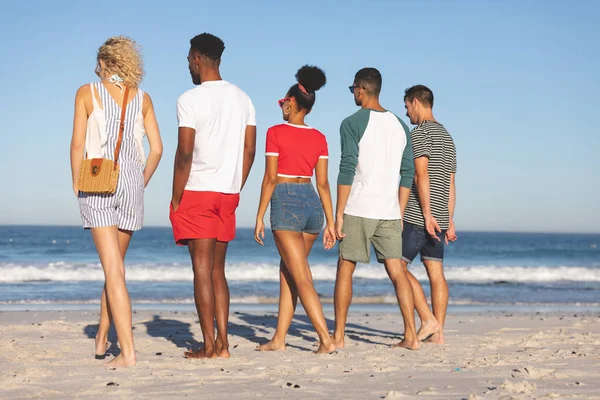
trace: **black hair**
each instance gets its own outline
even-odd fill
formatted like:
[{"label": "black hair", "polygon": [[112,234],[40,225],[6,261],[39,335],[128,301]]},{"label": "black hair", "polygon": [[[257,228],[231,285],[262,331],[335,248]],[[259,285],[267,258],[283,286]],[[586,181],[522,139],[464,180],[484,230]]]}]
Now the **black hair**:
[{"label": "black hair", "polygon": [[203,33],[196,36],[190,40],[191,48],[195,50],[204,56],[214,61],[219,60],[225,48],[224,42],[218,37],[208,33]]},{"label": "black hair", "polygon": [[[288,93],[288,97],[293,97],[296,101],[300,110],[306,110],[308,114],[311,110],[316,100],[315,92],[321,88],[326,84],[326,76],[323,70],[315,66],[305,65],[298,70],[295,76],[298,82],[289,89]],[[304,93],[300,87],[300,85],[305,89],[307,93]]]},{"label": "black hair", "polygon": [[422,105],[426,107],[433,108],[434,100],[434,96],[432,91],[427,87],[423,85],[415,85],[405,90],[404,102],[405,101],[413,102],[411,101],[416,98]]},{"label": "black hair", "polygon": [[355,83],[362,87],[369,95],[373,96],[377,96],[380,94],[382,85],[382,77],[380,72],[375,68],[363,68],[356,73],[355,78]]}]

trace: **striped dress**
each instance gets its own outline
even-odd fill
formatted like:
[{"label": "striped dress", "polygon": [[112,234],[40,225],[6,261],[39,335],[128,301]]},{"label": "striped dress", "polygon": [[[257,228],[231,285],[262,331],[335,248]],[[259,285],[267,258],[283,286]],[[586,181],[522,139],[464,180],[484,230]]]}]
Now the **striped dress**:
[{"label": "striped dress", "polygon": [[[143,224],[144,194],[144,180],[143,176],[144,162],[143,147],[141,141],[145,133],[143,125],[142,109],[144,94],[142,90],[138,89],[138,94],[127,104],[122,143],[118,161],[120,168],[120,172],[116,192],[112,194],[79,193],[79,202],[82,221],[84,229],[108,226],[116,226],[122,230],[135,231],[141,229]],[[100,157],[113,160],[118,137],[121,111],[121,104],[117,104],[101,81],[91,85],[94,111],[88,117],[88,129],[86,135],[86,150],[90,158]],[[99,95],[102,105],[99,105],[94,91]]]}]

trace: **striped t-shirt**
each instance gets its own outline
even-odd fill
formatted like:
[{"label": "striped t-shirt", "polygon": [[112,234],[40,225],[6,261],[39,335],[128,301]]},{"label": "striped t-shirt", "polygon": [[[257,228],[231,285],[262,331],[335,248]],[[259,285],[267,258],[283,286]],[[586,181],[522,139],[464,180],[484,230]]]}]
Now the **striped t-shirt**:
[{"label": "striped t-shirt", "polygon": [[[449,226],[449,214],[448,205],[451,174],[456,172],[457,167],[455,146],[452,138],[445,128],[438,122],[427,120],[415,127],[411,133],[414,158],[429,157],[428,170],[430,182],[430,207],[433,215],[442,230],[447,230]],[[418,226],[424,226],[424,218],[418,198],[418,192],[415,181],[412,186],[409,199],[404,216],[405,221]]]}]

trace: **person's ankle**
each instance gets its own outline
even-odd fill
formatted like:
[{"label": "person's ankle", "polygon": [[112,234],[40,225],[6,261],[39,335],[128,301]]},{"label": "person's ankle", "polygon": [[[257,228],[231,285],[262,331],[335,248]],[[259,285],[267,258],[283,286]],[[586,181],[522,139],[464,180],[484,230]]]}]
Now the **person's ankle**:
[{"label": "person's ankle", "polygon": [[283,336],[276,333],[275,333],[271,340],[272,343],[281,344],[285,344],[285,340],[286,336],[284,334]]},{"label": "person's ankle", "polygon": [[229,344],[228,341],[220,340],[220,339],[215,342],[215,348],[224,349],[225,349],[229,348]]},{"label": "person's ankle", "polygon": [[122,356],[126,359],[135,359],[136,357],[134,349],[133,351],[121,351]]},{"label": "person's ankle", "polygon": [[104,334],[101,334],[97,333],[95,337],[95,339],[96,341],[101,343],[103,342],[107,342],[108,340],[108,333]]},{"label": "person's ankle", "polygon": [[216,342],[208,342],[210,343],[204,342],[203,347],[204,351],[207,352],[214,352],[216,348]]}]

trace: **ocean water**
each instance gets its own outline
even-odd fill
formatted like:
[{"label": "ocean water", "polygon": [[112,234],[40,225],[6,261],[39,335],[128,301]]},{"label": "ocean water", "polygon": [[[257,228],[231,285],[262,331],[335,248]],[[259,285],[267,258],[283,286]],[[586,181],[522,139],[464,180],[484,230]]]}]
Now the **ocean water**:
[{"label": "ocean water", "polygon": [[[583,305],[600,306],[600,234],[531,234],[515,233],[459,232],[459,240],[446,248],[445,270],[450,289],[451,305],[539,305],[548,306]],[[0,226],[0,307],[10,305],[64,305],[97,303],[103,283],[103,273],[89,232],[76,227]],[[170,228],[148,227],[134,234],[126,260],[127,281],[132,301],[138,304],[193,304],[192,270],[187,248],[174,245]],[[230,244],[226,269],[233,303],[275,303],[279,292],[278,273],[279,256],[271,236],[268,232],[264,248],[254,242],[252,229],[238,229],[237,239]],[[354,282],[354,302],[366,304],[395,303],[394,291],[383,267],[375,262],[372,255],[372,264],[357,266]],[[337,256],[337,250],[324,251],[318,240],[309,259],[317,290],[323,298],[330,299],[333,295]],[[423,265],[417,260],[410,269],[423,283],[427,295],[429,290]]]}]

